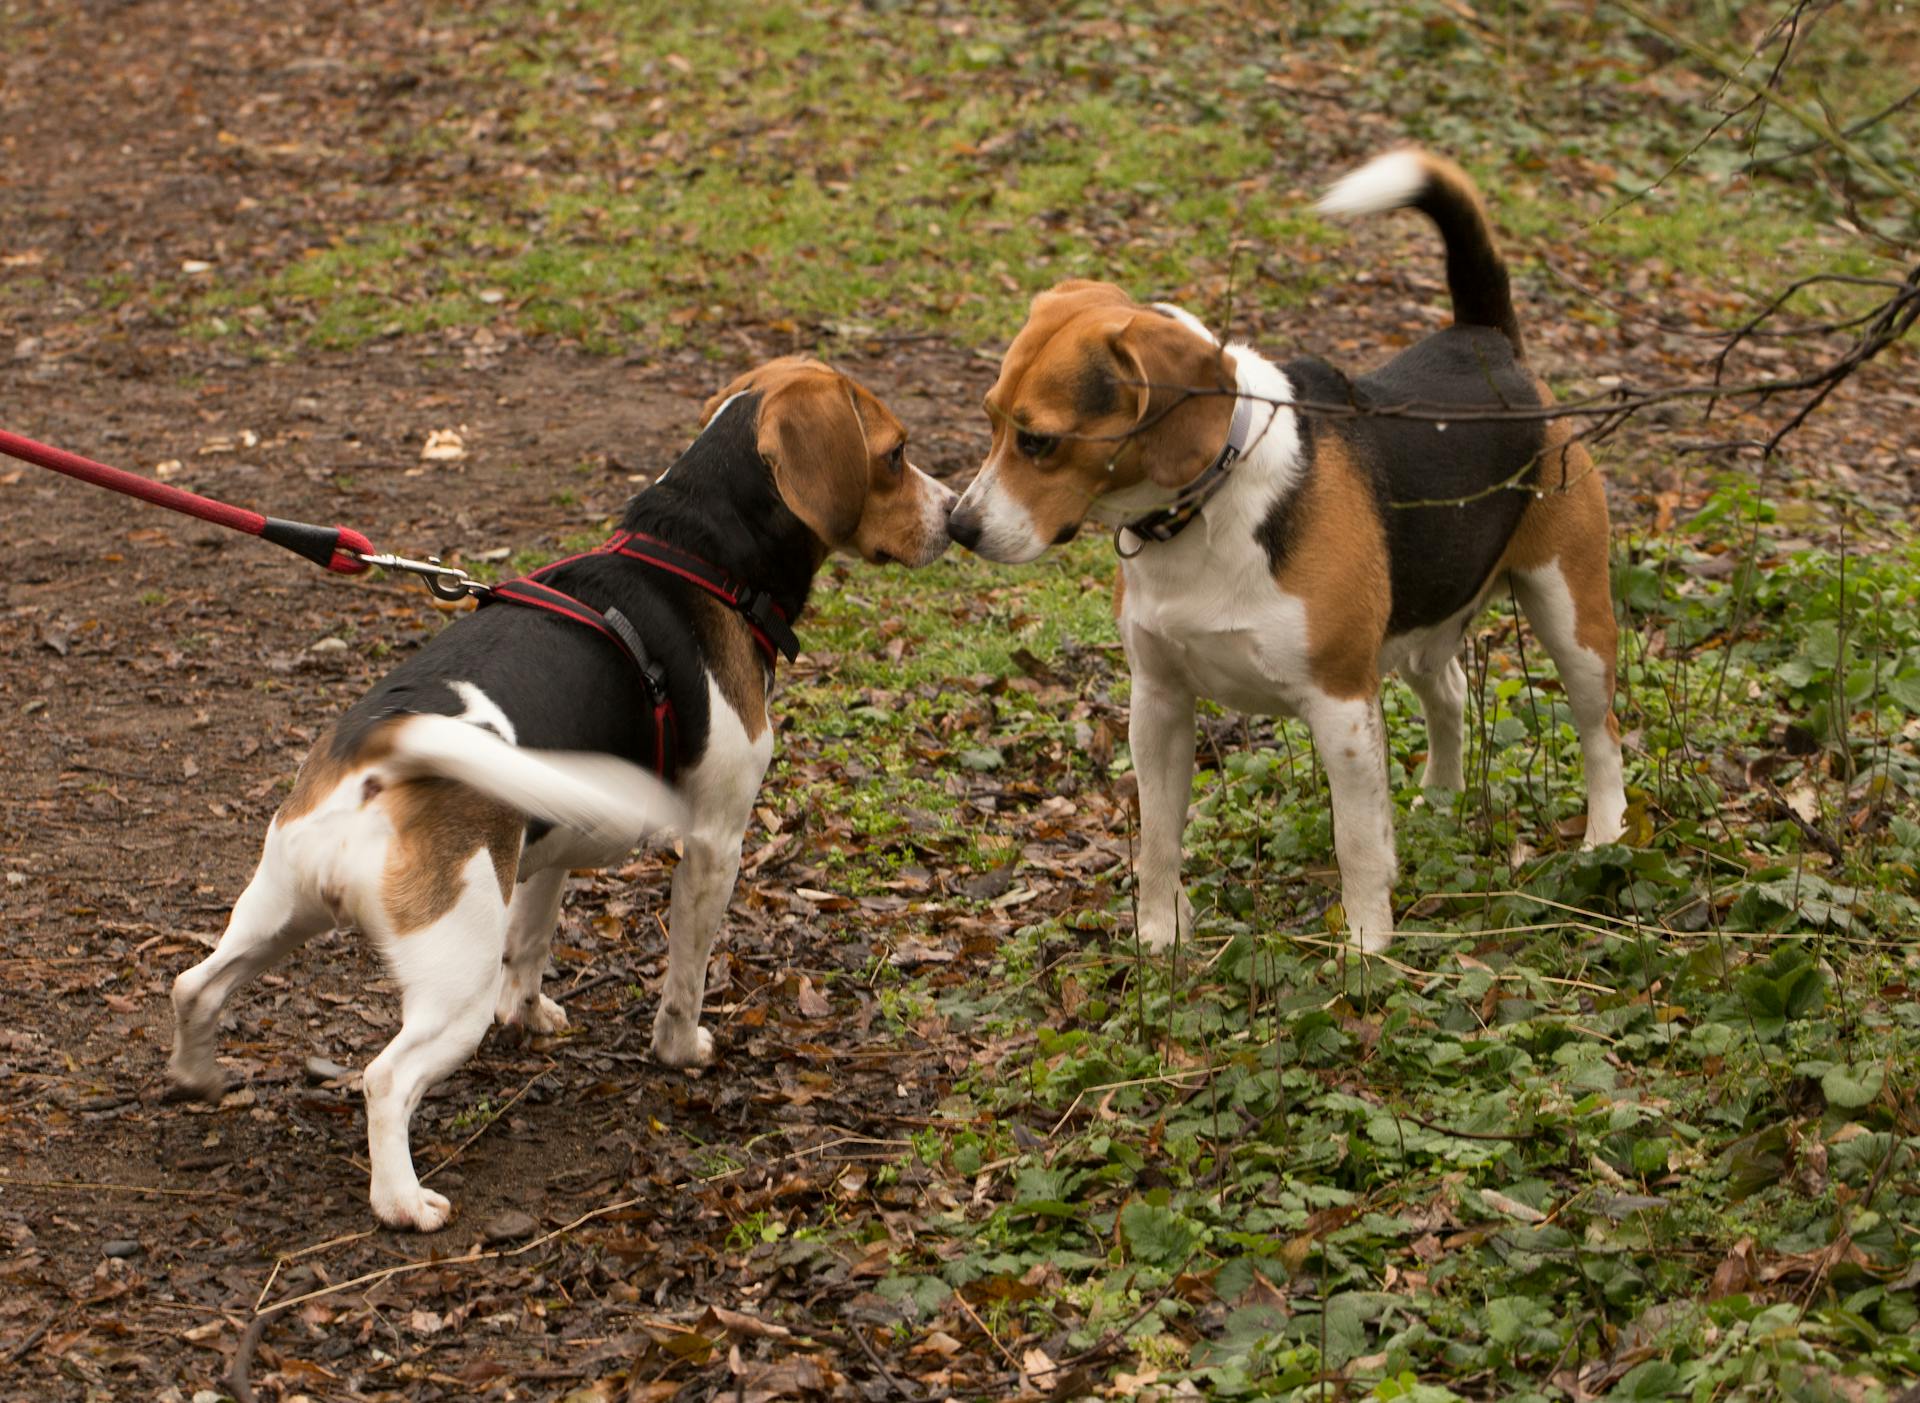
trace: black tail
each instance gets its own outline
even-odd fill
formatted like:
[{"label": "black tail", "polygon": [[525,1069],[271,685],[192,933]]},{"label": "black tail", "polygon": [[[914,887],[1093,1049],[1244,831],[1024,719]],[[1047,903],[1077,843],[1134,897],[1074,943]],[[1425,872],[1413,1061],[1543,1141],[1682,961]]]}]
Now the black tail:
[{"label": "black tail", "polygon": [[1339,180],[1316,207],[1327,214],[1361,214],[1405,207],[1417,208],[1436,224],[1446,245],[1448,281],[1457,324],[1494,327],[1508,337],[1517,357],[1523,354],[1522,338],[1512,302],[1507,269],[1494,244],[1484,206],[1469,176],[1452,161],[1409,147],[1379,157]]}]

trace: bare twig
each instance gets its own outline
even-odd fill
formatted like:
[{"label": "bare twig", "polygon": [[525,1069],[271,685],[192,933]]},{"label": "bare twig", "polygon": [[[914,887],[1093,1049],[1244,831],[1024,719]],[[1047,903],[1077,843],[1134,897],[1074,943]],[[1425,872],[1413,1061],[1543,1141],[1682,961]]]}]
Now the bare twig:
[{"label": "bare twig", "polygon": [[249,1375],[253,1355],[276,1313],[256,1313],[241,1338],[227,1376],[227,1385],[237,1403],[256,1403],[256,1396],[251,1388]]},{"label": "bare twig", "polygon": [[1823,115],[1813,112],[1776,91],[1746,77],[1741,66],[1630,0],[1609,0],[1614,5],[1668,41],[1714,68],[1729,82],[1759,97],[1866,171],[1876,176],[1889,187],[1894,195],[1920,213],[1920,190],[1886,169],[1879,161],[1835,128]]},{"label": "bare twig", "polygon": [[422,1183],[432,1178],[453,1163],[458,1157],[499,1120],[530,1091],[533,1085],[557,1068],[557,1063],[549,1062],[547,1066],[533,1076],[506,1102],[495,1111],[465,1140],[443,1159],[419,1178]]},{"label": "bare twig", "polygon": [[[1916,86],[1901,97],[1876,112],[1841,129],[1842,134],[1848,137],[1858,136],[1920,99],[1920,86]],[[1825,143],[1823,138],[1816,138],[1773,154],[1748,161],[1741,169],[1742,173],[1747,173],[1809,154],[1820,149]]]},{"label": "bare twig", "polygon": [[242,1196],[232,1192],[207,1189],[181,1189],[153,1186],[132,1185],[102,1182],[19,1178],[0,1173],[0,1187],[24,1188],[50,1190],[83,1190],[128,1193],[144,1196],[221,1199],[232,1200]]},{"label": "bare twig", "polygon": [[918,1391],[911,1389],[891,1371],[873,1346],[865,1337],[864,1331],[858,1323],[848,1320],[848,1333],[855,1341],[892,1392],[891,1396],[912,1403],[918,1403],[923,1396]]}]

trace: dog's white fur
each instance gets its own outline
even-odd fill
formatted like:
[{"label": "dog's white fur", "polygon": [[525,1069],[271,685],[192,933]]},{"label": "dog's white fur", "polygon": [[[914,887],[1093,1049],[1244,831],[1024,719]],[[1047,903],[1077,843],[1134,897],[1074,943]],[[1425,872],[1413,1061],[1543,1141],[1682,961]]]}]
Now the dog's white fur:
[{"label": "dog's white fur", "polygon": [[[219,1013],[233,991],[327,928],[357,928],[372,937],[404,993],[401,1031],[365,1071],[372,1205],[383,1223],[429,1232],[443,1225],[451,1211],[447,1198],[419,1184],[408,1147],[408,1124],[423,1094],[469,1056],[494,1018],[549,1033],[565,1025],[564,1013],[537,992],[569,862],[599,861],[626,851],[645,833],[684,825],[688,806],[655,776],[611,755],[527,751],[516,746],[506,716],[472,683],[458,683],[469,708],[460,718],[418,714],[396,724],[391,755],[350,772],[308,813],[269,826],[258,866],[214,954],[179,976],[172,991],[177,1031],[168,1073],[182,1090],[214,1095],[225,1079],[213,1056]],[[385,806],[364,799],[370,781],[382,789],[424,776],[456,780],[497,801],[553,822],[564,839],[526,851],[511,902],[503,901],[491,857],[483,846],[466,861],[459,898],[440,918],[399,938],[391,929],[380,895],[396,830]]]},{"label": "dog's white fur", "polygon": [[1323,215],[1347,216],[1379,213],[1404,207],[1417,197],[1428,182],[1429,170],[1418,151],[1404,149],[1386,153],[1373,159],[1335,182],[1314,206]]}]

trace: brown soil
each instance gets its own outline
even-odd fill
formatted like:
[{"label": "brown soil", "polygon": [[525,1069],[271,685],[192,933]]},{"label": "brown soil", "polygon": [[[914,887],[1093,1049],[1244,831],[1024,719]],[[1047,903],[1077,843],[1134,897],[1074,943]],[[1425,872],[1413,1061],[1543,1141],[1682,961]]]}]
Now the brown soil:
[{"label": "brown soil", "polygon": [[[217,1111],[162,1102],[170,980],[216,936],[295,766],[321,725],[439,623],[417,585],[336,579],[259,543],[36,471],[0,469],[13,561],[0,593],[0,704],[7,721],[0,996],[0,1229],[10,1241],[0,1325],[16,1354],[0,1366],[0,1397],[136,1397],[215,1384],[279,1256],[350,1234],[364,1235],[280,1272],[271,1298],[418,1256],[461,1253],[513,1211],[544,1230],[626,1197],[641,1202],[555,1246],[481,1268],[393,1280],[386,1310],[324,1308],[270,1332],[254,1367],[316,1396],[457,1396],[498,1370],[544,1394],[603,1370],[613,1340],[627,1353],[693,1325],[709,1302],[745,1309],[774,1284],[760,1262],[752,1294],[720,1279],[748,1262],[738,1223],[794,1192],[833,1191],[833,1160],[893,1159],[945,1084],[943,1051],[875,1025],[871,997],[810,1020],[797,1011],[796,976],[863,967],[876,953],[854,918],[806,919],[794,868],[762,868],[741,881],[709,993],[724,1062],[698,1080],[654,1066],[643,1056],[663,951],[667,858],[577,883],[548,987],[566,1000],[576,1031],[549,1044],[489,1043],[421,1109],[413,1142],[422,1167],[449,1156],[476,1129],[475,1109],[521,1098],[436,1180],[461,1207],[457,1225],[431,1241],[376,1230],[365,1203],[364,1122],[356,1085],[314,1085],[302,1066],[310,1055],[361,1068],[394,1031],[392,988],[362,940],[343,934],[318,940],[231,1005],[221,1049],[240,1089]],[[302,520],[348,520],[394,549],[545,550],[601,521],[632,489],[629,474],[665,464],[689,436],[715,373],[697,366],[645,370],[562,352],[518,352],[476,372],[394,346],[277,367],[208,363],[196,385],[72,365],[17,424],[37,436],[126,464],[180,458],[180,484]],[[932,402],[907,388],[980,372],[950,353],[918,349],[853,368],[937,446]],[[427,427],[465,425],[470,459],[413,474]],[[869,1280],[807,1264],[806,1294],[855,1311]],[[654,1373],[696,1379],[702,1369],[665,1353]],[[798,1174],[781,1157],[837,1140]],[[565,1296],[584,1308],[545,1317],[541,1301]],[[0,371],[15,406],[28,375]],[[200,457],[246,431],[258,444]],[[131,1242],[136,1254],[110,1261],[106,1244]]]}]

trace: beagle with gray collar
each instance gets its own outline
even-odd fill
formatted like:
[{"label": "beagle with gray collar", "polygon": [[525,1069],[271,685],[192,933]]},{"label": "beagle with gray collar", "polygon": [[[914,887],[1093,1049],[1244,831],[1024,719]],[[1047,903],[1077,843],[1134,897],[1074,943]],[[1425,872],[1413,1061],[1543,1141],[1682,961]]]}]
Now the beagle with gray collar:
[{"label": "beagle with gray collar", "polygon": [[699,1027],[709,950],[731,896],[750,810],[773,750],[767,705],[776,651],[787,651],[817,569],[834,550],[919,567],[943,554],[953,494],[907,462],[902,424],[865,388],[819,362],[790,356],[741,377],[706,405],[703,432],[660,479],[628,504],[621,531],[606,546],[494,589],[489,605],[454,622],[344,714],[315,745],[266,835],[260,863],[214,953],[174,981],[176,1031],[168,1075],[179,1093],[214,1099],[225,1083],[214,1054],[220,1010],[235,990],[322,930],[355,926],[372,939],[402,988],[402,1028],[364,1073],[373,1210],[387,1225],[433,1232],[449,1220],[449,1200],[419,1183],[408,1146],[409,1121],[423,1095],[469,1057],[492,1021],[553,1034],[567,1017],[539,988],[569,869],[618,861],[644,833],[676,829],[685,847],[672,881],[667,974],[652,1033],[653,1056],[671,1067],[702,1067],[714,1056],[711,1034]]},{"label": "beagle with gray collar", "polygon": [[[1195,318],[1169,305],[1142,306],[1108,283],[1068,281],[1037,297],[986,401],[994,435],[988,457],[947,524],[952,538],[990,560],[1028,562],[1091,520],[1116,529],[1120,564],[1118,621],[1132,673],[1130,738],[1140,797],[1139,937],[1159,949],[1192,927],[1178,867],[1194,766],[1194,701],[1201,695],[1244,711],[1304,718],[1329,778],[1346,929],[1360,948],[1378,951],[1391,940],[1396,863],[1379,689],[1383,674],[1398,668],[1418,698],[1430,737],[1423,787],[1462,788],[1464,675],[1458,656],[1465,629],[1493,591],[1508,582],[1556,665],[1578,729],[1586,768],[1589,845],[1619,838],[1625,813],[1618,725],[1612,713],[1616,643],[1605,492],[1585,449],[1556,419],[1438,419],[1450,410],[1543,407],[1551,394],[1525,360],[1507,277],[1476,190],[1455,164],[1404,149],[1378,158],[1338,182],[1318,206],[1339,215],[1413,207],[1430,217],[1443,236],[1455,322],[1354,380],[1314,357],[1276,365],[1241,343],[1223,347]],[[1367,413],[1394,408],[1424,410],[1425,418]]]}]

